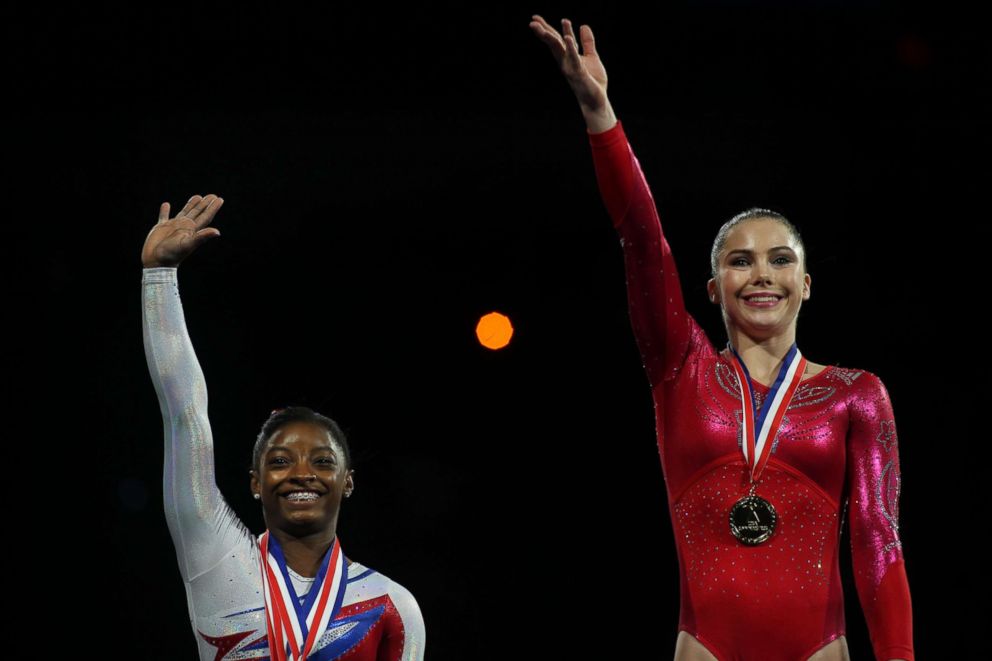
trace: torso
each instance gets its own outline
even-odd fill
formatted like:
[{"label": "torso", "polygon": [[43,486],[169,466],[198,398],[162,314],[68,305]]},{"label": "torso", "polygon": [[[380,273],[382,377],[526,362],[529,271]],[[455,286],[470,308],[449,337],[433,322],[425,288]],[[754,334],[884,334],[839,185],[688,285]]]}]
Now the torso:
[{"label": "torso", "polygon": [[[689,346],[676,376],[657,385],[655,395],[661,454],[681,568],[682,605],[675,657],[676,661],[779,660],[846,661],[849,657],[844,632],[843,608],[837,546],[845,497],[844,485],[847,474],[847,441],[850,431],[850,402],[862,380],[862,372],[807,361],[802,381],[783,414],[780,430],[773,439],[755,494],[773,504],[779,519],[773,537],[757,547],[742,546],[732,535],[726,519],[731,506],[748,492],[748,474],[741,448],[741,395],[731,356],[717,351],[692,319]],[[772,392],[769,387],[753,379],[753,395],[759,410]],[[796,614],[786,631],[776,624],[785,612]]]}]

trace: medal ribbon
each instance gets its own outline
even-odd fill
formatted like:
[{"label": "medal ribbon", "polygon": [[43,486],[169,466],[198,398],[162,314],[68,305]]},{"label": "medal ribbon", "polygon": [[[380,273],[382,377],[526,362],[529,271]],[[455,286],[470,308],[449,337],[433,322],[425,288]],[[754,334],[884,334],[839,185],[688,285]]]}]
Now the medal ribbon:
[{"label": "medal ribbon", "polygon": [[284,555],[277,539],[267,531],[260,536],[260,557],[266,613],[266,623],[271,661],[302,661],[312,652],[315,644],[341,607],[347,582],[344,570],[344,557],[337,537],[324,557],[313,585],[301,605],[289,575]]},{"label": "medal ribbon", "polygon": [[807,361],[800,353],[796,344],[792,344],[783,362],[776,379],[756,416],[757,409],[752,381],[746,366],[732,345],[728,343],[734,357],[733,364],[740,388],[743,411],[742,448],[746,465],[751,468],[751,479],[754,483],[762,471],[770,455],[773,442],[789,404],[802,379]]}]

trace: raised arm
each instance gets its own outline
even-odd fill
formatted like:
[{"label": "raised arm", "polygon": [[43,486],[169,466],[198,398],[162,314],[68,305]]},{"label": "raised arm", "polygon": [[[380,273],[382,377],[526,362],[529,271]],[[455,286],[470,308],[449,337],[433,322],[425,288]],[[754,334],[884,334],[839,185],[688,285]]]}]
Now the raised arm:
[{"label": "raised arm", "polygon": [[684,361],[689,344],[690,324],[673,255],[663,234],[653,198],[642,171],[608,99],[606,71],[596,49],[594,36],[589,26],[580,26],[582,49],[581,54],[569,19],[562,19],[563,35],[559,33],[536,14],[529,27],[549,48],[576,97],[586,123],[599,187],[609,214],[620,236],[626,267],[629,310],[633,328],[648,376],[653,386],[674,376]]},{"label": "raised arm", "polygon": [[901,480],[896,429],[892,407],[888,393],[880,379],[866,371],[859,379],[856,397],[850,406],[850,426],[847,442],[848,460],[847,479],[849,495],[851,544],[856,587],[866,619],[875,656],[879,660],[902,659],[913,661],[912,622],[911,600],[899,534],[898,508]]},{"label": "raised arm", "polygon": [[142,251],[143,275],[143,334],[146,357],[162,413],[165,435],[164,501],[167,524],[175,545],[181,574],[187,583],[216,565],[235,544],[247,534],[222,498],[215,481],[212,435],[207,415],[207,394],[205,381],[187,332],[177,284],[177,265],[203,242],[220,234],[216,229],[205,227],[224,201],[210,194],[204,198],[194,195],[177,217],[170,219],[168,203],[162,205],[158,222],[149,233]]}]

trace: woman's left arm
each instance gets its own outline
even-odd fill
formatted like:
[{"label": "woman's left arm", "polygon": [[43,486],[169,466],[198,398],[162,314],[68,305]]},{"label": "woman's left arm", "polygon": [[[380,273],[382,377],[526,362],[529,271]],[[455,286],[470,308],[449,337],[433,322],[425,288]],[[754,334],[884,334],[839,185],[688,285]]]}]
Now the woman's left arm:
[{"label": "woman's left arm", "polygon": [[899,533],[898,508],[901,480],[896,429],[890,397],[882,381],[871,372],[864,372],[855,383],[854,395],[849,403],[850,424],[847,441],[847,481],[849,486],[850,528],[855,583],[868,626],[875,657],[880,661],[899,659],[914,661],[911,600]]},{"label": "woman's left arm", "polygon": [[423,618],[419,607],[411,592],[399,584],[392,582],[388,594],[395,610],[386,619],[382,640],[377,656],[377,661],[423,661],[425,644],[425,630]]}]

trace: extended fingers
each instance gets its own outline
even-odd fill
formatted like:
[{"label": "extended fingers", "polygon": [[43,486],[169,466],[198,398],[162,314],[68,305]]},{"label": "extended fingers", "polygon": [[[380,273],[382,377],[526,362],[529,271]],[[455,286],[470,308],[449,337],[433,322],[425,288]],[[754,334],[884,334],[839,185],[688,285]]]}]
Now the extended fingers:
[{"label": "extended fingers", "polygon": [[223,204],[224,200],[214,194],[210,194],[201,200],[191,213],[190,217],[195,223],[198,229],[202,228],[209,224],[217,212]]},{"label": "extended fingers", "polygon": [[571,21],[563,17],[562,22],[567,54],[572,63],[577,65],[580,60],[580,54],[577,41],[574,32]]},{"label": "extended fingers", "polygon": [[194,237],[197,246],[210,239],[221,236],[220,231],[213,227],[199,230]]},{"label": "extended fingers", "polygon": [[216,196],[209,194],[206,197],[202,197],[192,208],[180,215],[182,215],[194,221],[204,210],[208,208]]},{"label": "extended fingers", "polygon": [[577,50],[578,43],[574,31],[571,21],[566,18],[562,18],[563,32],[566,42],[570,41],[573,48]]},{"label": "extended fingers", "polygon": [[582,25],[580,28],[580,37],[582,45],[582,52],[587,55],[596,55],[595,41],[592,30],[588,25]]},{"label": "extended fingers", "polygon": [[162,223],[168,220],[169,218],[170,205],[168,202],[164,202],[160,207],[160,210],[158,219],[158,223]]},{"label": "extended fingers", "polygon": [[533,30],[541,34],[547,33],[554,36],[559,36],[557,31],[553,28],[539,15],[533,15],[530,25]]},{"label": "extended fingers", "polygon": [[556,55],[560,55],[564,50],[564,43],[559,33],[546,22],[543,18],[538,15],[534,15],[532,21],[529,25],[534,32]]},{"label": "extended fingers", "polygon": [[198,195],[193,195],[185,205],[177,216],[177,217],[181,217],[187,215],[202,199],[202,197]]},{"label": "extended fingers", "polygon": [[208,194],[207,196],[200,198],[198,202],[190,209],[185,211],[182,215],[187,217],[190,219],[195,219],[206,210],[216,197],[214,194]]},{"label": "extended fingers", "polygon": [[562,18],[562,32],[564,36],[570,36],[575,41],[575,36],[571,21],[566,18]]}]

